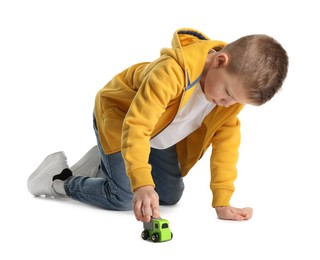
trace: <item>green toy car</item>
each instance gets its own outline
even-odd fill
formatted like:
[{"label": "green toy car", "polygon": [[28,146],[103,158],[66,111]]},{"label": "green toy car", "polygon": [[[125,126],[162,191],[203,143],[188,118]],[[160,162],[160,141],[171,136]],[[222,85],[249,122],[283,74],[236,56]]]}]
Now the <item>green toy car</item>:
[{"label": "green toy car", "polygon": [[155,219],[151,219],[151,221],[143,224],[144,230],[141,234],[142,239],[146,240],[150,239],[154,242],[162,242],[171,240],[173,237],[173,235],[169,227],[169,221],[165,219],[159,218]]}]

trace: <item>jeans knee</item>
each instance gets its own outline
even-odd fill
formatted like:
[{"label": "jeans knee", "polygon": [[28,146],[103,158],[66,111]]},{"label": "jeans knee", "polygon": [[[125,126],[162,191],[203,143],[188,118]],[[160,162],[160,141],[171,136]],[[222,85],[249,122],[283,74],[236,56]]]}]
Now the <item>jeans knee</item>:
[{"label": "jeans knee", "polygon": [[164,200],[160,198],[159,203],[161,205],[165,205],[169,206],[174,205],[178,203],[181,197],[177,198],[164,199]]},{"label": "jeans knee", "polygon": [[173,205],[177,204],[180,200],[182,196],[184,188],[184,186],[183,186],[178,189],[173,191],[169,191],[162,194],[159,194],[159,199],[160,205]]}]

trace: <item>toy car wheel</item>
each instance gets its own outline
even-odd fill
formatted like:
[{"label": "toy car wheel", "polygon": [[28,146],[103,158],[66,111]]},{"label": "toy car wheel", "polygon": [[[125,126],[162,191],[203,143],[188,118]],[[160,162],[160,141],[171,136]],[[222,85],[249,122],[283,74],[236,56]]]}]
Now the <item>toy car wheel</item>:
[{"label": "toy car wheel", "polygon": [[173,233],[171,231],[171,240],[173,237]]},{"label": "toy car wheel", "polygon": [[142,239],[147,240],[149,236],[149,235],[148,231],[144,230],[141,234]]},{"label": "toy car wheel", "polygon": [[151,239],[153,242],[158,242],[159,240],[159,236],[156,232],[155,234],[152,234]]}]

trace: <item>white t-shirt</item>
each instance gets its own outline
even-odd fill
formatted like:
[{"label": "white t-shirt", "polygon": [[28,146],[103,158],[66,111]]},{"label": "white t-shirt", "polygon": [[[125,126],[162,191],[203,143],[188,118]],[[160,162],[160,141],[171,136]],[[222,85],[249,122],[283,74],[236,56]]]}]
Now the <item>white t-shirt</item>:
[{"label": "white t-shirt", "polygon": [[196,88],[190,99],[186,105],[179,111],[172,122],[161,132],[156,136],[150,140],[151,147],[158,149],[165,149],[177,143],[201,126],[204,119],[208,114],[215,106],[212,102],[207,101],[199,83],[195,86]]}]

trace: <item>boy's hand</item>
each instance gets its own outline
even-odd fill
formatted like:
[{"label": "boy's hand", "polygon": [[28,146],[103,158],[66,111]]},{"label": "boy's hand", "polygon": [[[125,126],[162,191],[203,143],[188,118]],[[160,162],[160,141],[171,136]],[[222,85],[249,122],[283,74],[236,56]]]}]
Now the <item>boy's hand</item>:
[{"label": "boy's hand", "polygon": [[235,220],[239,221],[244,220],[248,220],[252,217],[253,211],[253,209],[248,207],[244,208],[237,208],[229,206],[225,206],[227,207],[217,207],[215,208],[218,216],[220,219],[229,220]]},{"label": "boy's hand", "polygon": [[158,218],[160,217],[159,212],[159,197],[153,186],[144,186],[139,188],[134,191],[133,204],[133,208],[135,216],[138,221],[146,222],[150,222],[151,218],[151,216],[154,218]]}]

